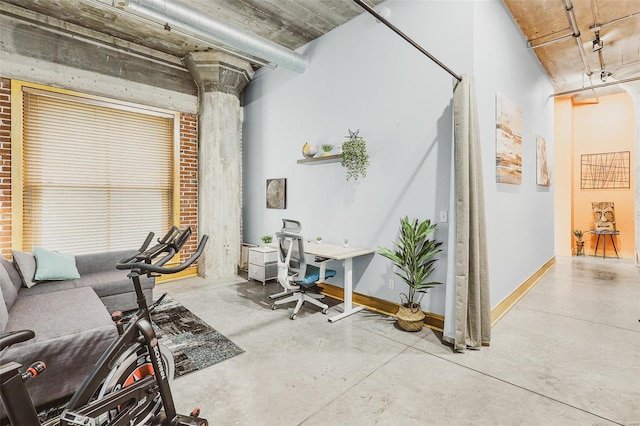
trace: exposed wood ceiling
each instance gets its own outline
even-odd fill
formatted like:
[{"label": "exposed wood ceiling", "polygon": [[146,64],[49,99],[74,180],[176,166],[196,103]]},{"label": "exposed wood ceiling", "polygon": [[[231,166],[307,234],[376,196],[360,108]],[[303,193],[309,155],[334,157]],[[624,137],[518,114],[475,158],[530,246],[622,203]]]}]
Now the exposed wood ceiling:
[{"label": "exposed wood ceiling", "polygon": [[[570,24],[569,15],[563,0],[503,0],[531,46],[543,45],[533,49],[553,82],[556,93],[568,91],[593,85],[601,85],[623,80],[640,78],[640,0],[568,0],[569,6],[573,5],[573,11],[580,35],[579,40],[584,49],[587,66],[592,75],[588,76]],[[612,85],[606,88],[596,90],[596,94],[600,96],[622,90],[618,85]],[[596,30],[599,30],[599,37],[603,42],[603,48],[598,52],[594,52],[593,41],[596,37]],[[593,91],[580,93],[584,96],[593,96]],[[545,43],[560,38],[560,41],[544,45]]]},{"label": "exposed wood ceiling", "polygon": [[[572,0],[574,14],[591,76],[587,75],[570,23],[564,0],[503,0],[531,46],[544,45],[533,49],[553,82],[557,93],[603,83],[602,74],[606,83],[640,77],[640,0]],[[183,0],[188,4],[218,19],[258,35],[288,48],[295,49],[352,19],[364,11],[352,0]],[[72,32],[79,28],[90,30],[149,48],[179,58],[184,57],[188,52],[208,48],[199,41],[166,30],[160,25],[141,21],[129,14],[120,12],[112,6],[112,0],[0,0],[0,13],[8,13],[1,8],[3,3],[36,13],[41,22],[53,17],[59,24],[71,23],[65,30]],[[596,38],[595,27],[599,26],[599,37],[605,45],[599,53],[593,52],[592,41]],[[598,96],[620,90],[616,85],[597,90]],[[367,0],[373,6],[380,4],[383,0]],[[544,44],[564,36],[560,41]]]}]

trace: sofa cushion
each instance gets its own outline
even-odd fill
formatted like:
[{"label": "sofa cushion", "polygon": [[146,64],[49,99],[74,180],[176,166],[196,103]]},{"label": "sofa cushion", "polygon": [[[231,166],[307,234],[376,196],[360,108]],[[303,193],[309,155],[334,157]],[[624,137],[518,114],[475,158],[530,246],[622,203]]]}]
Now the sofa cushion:
[{"label": "sofa cushion", "polygon": [[[74,392],[107,347],[117,336],[117,332],[108,312],[95,293],[89,288],[79,288],[51,293],[18,298],[9,313],[9,319],[6,331],[30,329],[35,332],[35,339],[12,346],[3,357],[2,362],[15,361],[27,366],[38,360],[45,362],[47,366],[46,373],[26,383],[35,405],[40,405],[69,395]],[[40,315],[34,315],[34,312],[46,313],[46,320]]]},{"label": "sofa cushion", "polygon": [[34,278],[35,281],[66,280],[81,278],[76,267],[75,257],[71,254],[48,250],[40,247],[34,247],[34,256],[36,260],[36,270]]},{"label": "sofa cushion", "polygon": [[23,285],[22,279],[19,273],[14,264],[10,261],[1,256],[0,257],[0,265],[3,266],[6,271],[7,272],[16,292],[16,294]]},{"label": "sofa cushion", "polygon": [[[2,298],[7,310],[11,309],[17,297],[17,290],[13,283],[7,270],[7,266],[15,271],[13,267],[9,262],[5,260],[0,266],[0,293],[2,293]],[[21,286],[18,284],[18,288]],[[19,282],[21,280],[18,278]]]},{"label": "sofa cushion", "polygon": [[14,264],[22,279],[23,285],[28,288],[32,287],[37,284],[34,278],[36,270],[36,263],[35,258],[32,253],[16,251],[12,251]]},{"label": "sofa cushion", "polygon": [[2,293],[2,288],[0,285],[0,333],[3,333],[6,327],[8,320],[8,313],[4,299]]},{"label": "sofa cushion", "polygon": [[91,273],[99,271],[111,271],[115,270],[116,262],[126,256],[134,254],[136,250],[123,250],[117,251],[108,252],[76,255],[75,257],[77,269],[81,276],[87,273]]},{"label": "sofa cushion", "polygon": [[[79,279],[60,281],[54,281],[46,282],[30,288],[21,288],[19,292],[19,296],[23,296],[48,293],[54,292],[67,289],[87,287],[92,288],[99,297],[103,297],[123,293],[134,292],[133,281],[127,277],[128,271],[114,270],[82,274]],[[154,278],[140,277],[142,289],[149,289],[154,287],[155,283]]]}]

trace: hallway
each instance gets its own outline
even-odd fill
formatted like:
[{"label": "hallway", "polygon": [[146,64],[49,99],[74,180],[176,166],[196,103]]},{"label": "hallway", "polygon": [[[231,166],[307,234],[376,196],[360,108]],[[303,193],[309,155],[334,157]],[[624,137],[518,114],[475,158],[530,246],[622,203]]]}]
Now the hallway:
[{"label": "hallway", "polygon": [[[559,257],[555,265],[523,299],[493,328],[492,346],[481,351],[456,354],[440,342],[438,333],[426,328],[416,334],[397,330],[392,319],[366,310],[331,325],[317,309],[305,306],[295,322],[288,319],[287,308],[271,311],[267,295],[280,291],[277,283],[210,281],[194,278],[157,286],[156,295],[164,290],[245,350],[241,355],[174,381],[175,399],[183,412],[198,405],[213,424],[270,425],[455,425],[462,424],[485,425],[577,425],[640,424],[640,275],[631,260]],[[338,311],[334,302],[329,315]]]}]

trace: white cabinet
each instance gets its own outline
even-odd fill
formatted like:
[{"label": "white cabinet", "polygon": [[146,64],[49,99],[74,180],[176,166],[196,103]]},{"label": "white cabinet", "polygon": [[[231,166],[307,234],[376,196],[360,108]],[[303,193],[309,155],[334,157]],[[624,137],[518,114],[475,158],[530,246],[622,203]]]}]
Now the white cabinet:
[{"label": "white cabinet", "polygon": [[248,278],[261,281],[264,285],[266,281],[274,279],[277,277],[277,252],[275,248],[269,247],[253,247],[249,249],[248,274]]}]

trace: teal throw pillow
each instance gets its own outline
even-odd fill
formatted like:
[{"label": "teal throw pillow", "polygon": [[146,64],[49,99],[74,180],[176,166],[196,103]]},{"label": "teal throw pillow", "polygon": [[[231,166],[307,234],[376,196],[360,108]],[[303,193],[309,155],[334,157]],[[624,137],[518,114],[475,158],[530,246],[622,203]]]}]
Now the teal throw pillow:
[{"label": "teal throw pillow", "polygon": [[47,250],[39,247],[34,247],[34,254],[36,261],[36,270],[34,280],[39,281],[66,280],[81,278],[77,269],[74,255]]}]

